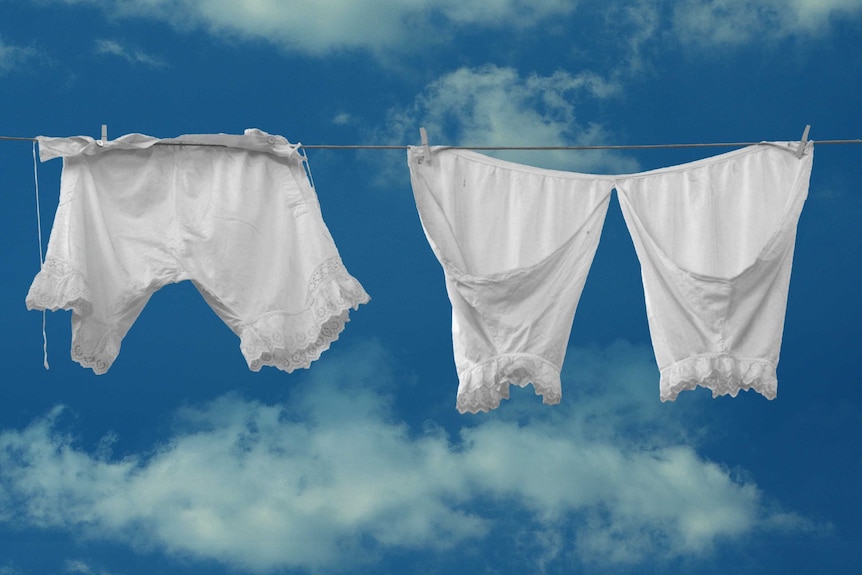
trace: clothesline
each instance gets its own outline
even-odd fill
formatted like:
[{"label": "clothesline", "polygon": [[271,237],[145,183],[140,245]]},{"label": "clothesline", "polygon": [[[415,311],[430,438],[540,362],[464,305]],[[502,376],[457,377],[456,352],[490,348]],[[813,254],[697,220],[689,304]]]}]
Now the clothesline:
[{"label": "clothesline", "polygon": [[[421,144],[405,153],[418,214],[430,245],[443,268],[452,305],[453,352],[460,384],[456,406],[460,412],[488,411],[507,397],[509,385],[531,383],[547,405],[560,402],[560,370],[573,317],[600,239],[611,195],[615,192],[641,266],[651,337],[660,373],[660,399],[672,401],[680,391],[702,385],[716,396],[751,388],[771,399],[776,395],[778,361],[798,218],[807,195],[813,157],[808,125],[799,141],[764,142],[696,163],[656,171],[613,176],[557,172],[480,158],[470,152],[435,147],[440,161],[429,161],[427,131],[420,129]],[[105,373],[117,357],[123,337],[147,298],[162,285],[179,279],[204,280],[213,309],[240,337],[240,349],[252,372],[267,364],[288,372],[311,365],[341,332],[350,312],[370,298],[345,268],[322,218],[307,162],[295,161],[297,146],[254,128],[239,136],[215,134],[161,141],[168,147],[153,155],[156,138],[136,134],[110,141],[103,136],[32,140],[40,267],[25,300],[28,308],[43,312],[43,363],[47,364],[46,309],[75,309],[71,358],[98,374]],[[36,143],[43,144],[43,158],[76,157],[64,164],[59,193],[84,193],[89,201],[60,201],[46,253],[42,249]],[[132,150],[122,162],[104,165],[97,151],[114,147]],[[275,243],[288,250],[289,258],[247,258]],[[151,188],[188,196],[193,202],[153,201]],[[116,182],[127,180],[129,191],[119,203],[110,199]],[[221,146],[188,155],[171,144]],[[235,181],[254,182],[255,193],[236,195]],[[226,216],[257,231],[250,237],[244,227],[215,225]],[[195,200],[216,207],[202,220]],[[127,229],[130,216],[138,222],[129,233],[113,234],[112,229]],[[516,244],[499,241],[511,231],[519,238]],[[212,174],[202,179],[178,176],[206,171]],[[174,222],[167,235],[159,222]],[[693,225],[665,226],[668,219]],[[669,249],[680,241],[691,249]],[[492,262],[478,268],[463,262]],[[218,263],[212,264],[213,246],[217,247]],[[521,280],[528,269],[529,287]],[[681,180],[687,193],[677,194]],[[266,274],[266,285],[254,280]]]},{"label": "clothesline", "polygon": [[[743,147],[763,143],[760,141],[746,142],[659,144],[619,145],[579,145],[557,146],[444,146],[449,149],[464,150],[536,151],[583,150],[626,149],[662,149],[712,147]],[[309,145],[302,144],[302,148],[313,149],[389,149],[406,150],[409,146],[399,145]],[[844,140],[809,140],[817,145],[830,144],[862,144],[862,139],[848,139]]]},{"label": "clothesline", "polygon": [[[639,144],[607,145],[577,145],[541,146],[445,146],[450,149],[502,151],[558,151],[652,149],[695,148],[712,147],[742,147],[760,144],[760,141],[744,142],[691,143],[671,144]],[[406,150],[408,145],[367,145],[301,144],[304,149],[333,149],[356,150]],[[833,145],[862,144],[862,139],[835,139],[831,140],[810,140],[817,145]],[[0,141],[19,141],[36,142],[36,138],[26,137],[0,136]],[[188,145],[180,143],[166,143],[160,142],[160,145]]]}]

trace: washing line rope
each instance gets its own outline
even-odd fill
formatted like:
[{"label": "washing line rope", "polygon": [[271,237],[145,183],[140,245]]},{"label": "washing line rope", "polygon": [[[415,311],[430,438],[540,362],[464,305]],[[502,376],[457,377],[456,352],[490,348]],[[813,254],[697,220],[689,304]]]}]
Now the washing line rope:
[{"label": "washing line rope", "polygon": [[[559,151],[602,150],[653,149],[697,148],[712,147],[742,147],[761,144],[762,140],[746,142],[692,143],[672,144],[611,145],[579,145],[555,146],[444,146],[449,149],[501,151]],[[411,146],[403,145],[368,145],[300,144],[303,149],[368,150],[405,150]],[[817,145],[831,145],[862,144],[862,139],[835,139],[831,140],[809,140]],[[21,141],[36,142],[37,138],[6,136],[0,136],[0,141]],[[201,145],[197,144],[172,143],[160,142],[159,145]]]}]

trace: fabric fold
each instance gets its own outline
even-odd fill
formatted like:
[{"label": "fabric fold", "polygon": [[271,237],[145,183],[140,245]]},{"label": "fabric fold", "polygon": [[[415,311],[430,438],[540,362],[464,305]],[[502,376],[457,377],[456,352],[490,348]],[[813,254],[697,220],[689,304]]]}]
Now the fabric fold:
[{"label": "fabric fold", "polygon": [[598,245],[610,197],[612,182],[565,172],[523,166],[467,151],[432,147],[432,158],[425,158],[423,148],[409,148],[408,158],[414,195],[425,234],[444,271],[445,282],[452,307],[453,350],[459,383],[456,406],[460,412],[490,411],[509,396],[509,385],[532,386],[547,404],[561,401],[560,372],[577,305]]},{"label": "fabric fold", "polygon": [[216,314],[241,338],[240,347],[252,371],[268,364],[287,371],[309,367],[338,337],[348,319],[348,311],[370,300],[360,284],[346,270],[321,213],[317,195],[308,178],[304,156],[287,139],[252,128],[242,135],[208,134],[161,139],[134,133],[105,143],[85,137],[39,139],[42,160],[63,157],[60,198],[43,268],[32,283],[26,302],[29,309],[72,309],[72,359],[99,374],[107,372],[120,352],[120,344],[153,293],[167,284],[191,280]]},{"label": "fabric fold", "polygon": [[808,142],[799,155],[799,142],[767,142],[689,163],[639,173],[608,176],[540,169],[451,148],[408,147],[408,162],[415,201],[426,237],[443,270],[452,310],[453,351],[459,383],[456,405],[460,412],[488,411],[509,396],[508,385],[532,385],[547,404],[560,402],[560,371],[576,308],[598,244],[611,192],[614,187],[640,262],[650,333],[661,377],[659,384],[661,401],[674,400],[681,391],[705,386],[716,396],[752,389],[770,399],[776,397],[778,363],[797,225],[807,193],[813,158],[813,143]]},{"label": "fabric fold", "polygon": [[801,158],[796,153],[798,142],[771,142],[742,149],[692,163],[620,178],[616,184],[621,208],[640,262],[651,338],[661,376],[660,395],[662,401],[674,400],[680,391],[703,387],[712,391],[714,397],[724,395],[736,396],[740,390],[754,390],[770,400],[777,396],[777,370],[783,333],[797,225],[807,195],[813,160],[813,143],[808,143]]}]

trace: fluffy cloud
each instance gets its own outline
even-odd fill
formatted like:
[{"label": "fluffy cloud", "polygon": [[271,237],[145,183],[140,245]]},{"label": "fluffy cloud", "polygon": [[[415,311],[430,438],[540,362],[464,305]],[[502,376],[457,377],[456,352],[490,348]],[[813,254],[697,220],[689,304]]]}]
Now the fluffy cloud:
[{"label": "fluffy cloud", "polygon": [[[611,138],[599,123],[579,124],[575,108],[580,101],[608,98],[620,89],[615,83],[591,72],[572,74],[561,70],[547,77],[534,74],[522,78],[515,69],[488,65],[480,68],[461,68],[434,81],[425,88],[409,109],[394,110],[390,114],[390,126],[400,139],[415,142],[419,125],[426,127],[433,144],[479,146],[553,146],[606,144]],[[605,151],[574,152],[570,151],[544,152],[539,157],[533,152],[508,152],[495,154],[510,160],[531,163],[541,162],[543,166],[587,172],[604,171],[623,173],[637,170],[637,162],[617,153]]]},{"label": "fluffy cloud", "polygon": [[[578,385],[565,390],[577,401],[552,409],[523,397],[451,434],[430,423],[419,432],[394,419],[384,386],[393,384],[384,352],[372,344],[329,359],[289,405],[270,405],[230,396],[178,413],[174,436],[148,453],[110,459],[103,449],[88,451],[60,428],[61,407],[22,430],[6,430],[0,437],[0,520],[30,527],[59,528],[82,535],[260,571],[288,567],[315,569],[343,567],[394,549],[448,550],[460,545],[496,541],[503,535],[540,542],[534,562],[550,565],[574,554],[581,563],[626,564],[708,554],[715,541],[740,539],[759,531],[797,529],[805,523],[795,515],[769,512],[764,496],[750,480],[737,479],[721,465],[702,459],[692,445],[679,442],[681,422],[668,414],[657,398],[655,367],[648,349],[622,343],[605,350],[569,350],[578,367]],[[520,518],[502,527],[513,512]]]}]

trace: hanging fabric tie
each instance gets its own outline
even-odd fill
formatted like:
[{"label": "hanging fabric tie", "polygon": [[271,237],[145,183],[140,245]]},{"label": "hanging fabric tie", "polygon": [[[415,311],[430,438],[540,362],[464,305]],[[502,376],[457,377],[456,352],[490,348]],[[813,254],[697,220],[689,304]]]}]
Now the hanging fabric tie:
[{"label": "hanging fabric tie", "polygon": [[[42,232],[40,203],[38,174],[37,141],[34,140],[32,146],[32,154],[34,166],[35,198],[37,227],[40,263],[40,271],[44,266],[44,260]],[[42,310],[42,325],[43,347],[43,365],[46,370],[50,369],[48,361],[46,324],[46,310]]]}]

